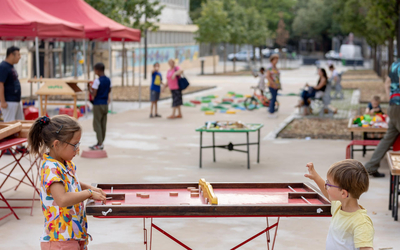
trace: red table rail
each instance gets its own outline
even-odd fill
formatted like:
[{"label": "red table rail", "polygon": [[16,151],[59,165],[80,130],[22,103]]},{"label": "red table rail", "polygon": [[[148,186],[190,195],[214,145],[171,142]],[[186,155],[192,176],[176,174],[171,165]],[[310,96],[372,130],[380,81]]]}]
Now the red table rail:
[{"label": "red table rail", "polygon": [[[40,158],[38,157],[34,159],[26,159],[29,161],[29,165],[26,170],[22,165],[21,160],[29,157],[28,153],[25,150],[17,154],[13,148],[17,146],[27,142],[27,138],[8,138],[0,141],[0,152],[1,150],[0,158],[4,159],[5,153],[7,149],[10,154],[10,160],[12,161],[5,165],[0,167],[0,174],[6,176],[0,184],[0,201],[2,201],[7,205],[0,208],[1,209],[9,209],[11,212],[1,217],[0,216],[0,221],[13,214],[18,220],[19,218],[13,209],[31,209],[31,216],[33,212],[34,201],[39,199],[35,198],[36,193],[39,194],[39,190],[36,188],[39,178]],[[6,198],[4,195],[5,192],[12,190],[16,191],[20,186],[22,184],[29,186],[33,188],[33,194],[32,198]],[[10,201],[32,201],[31,206],[14,206],[10,204]],[[16,181],[17,185],[13,187],[6,190],[2,190],[2,189],[8,181]],[[20,179],[12,175],[16,170],[17,168],[23,172],[23,175]],[[36,177],[35,174],[35,165],[36,167]],[[10,170],[7,172],[5,171]]]}]

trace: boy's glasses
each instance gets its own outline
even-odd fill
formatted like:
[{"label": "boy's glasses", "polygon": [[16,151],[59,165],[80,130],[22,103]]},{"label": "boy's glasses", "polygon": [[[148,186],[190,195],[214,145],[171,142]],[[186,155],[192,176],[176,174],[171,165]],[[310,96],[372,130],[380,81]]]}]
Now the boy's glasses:
[{"label": "boy's glasses", "polygon": [[327,190],[331,187],[335,187],[340,189],[340,187],[338,186],[333,185],[328,183],[328,180],[326,180],[325,185],[325,189]]},{"label": "boy's glasses", "polygon": [[79,141],[77,144],[72,144],[68,142],[63,141],[63,142],[68,144],[74,147],[74,151],[77,151],[79,149],[80,143]]}]

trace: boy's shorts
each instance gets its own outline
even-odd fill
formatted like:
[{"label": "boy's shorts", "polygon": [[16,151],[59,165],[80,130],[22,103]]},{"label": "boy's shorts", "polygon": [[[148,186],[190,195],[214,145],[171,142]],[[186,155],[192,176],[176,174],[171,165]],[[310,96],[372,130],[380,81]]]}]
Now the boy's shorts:
[{"label": "boy's shorts", "polygon": [[150,101],[153,102],[158,101],[160,96],[160,92],[156,92],[158,91],[151,90],[150,95]]}]

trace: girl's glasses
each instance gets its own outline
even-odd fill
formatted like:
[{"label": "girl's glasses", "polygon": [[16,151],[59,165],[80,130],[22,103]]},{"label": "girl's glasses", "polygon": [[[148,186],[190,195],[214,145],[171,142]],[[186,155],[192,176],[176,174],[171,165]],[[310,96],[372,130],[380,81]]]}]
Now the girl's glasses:
[{"label": "girl's glasses", "polygon": [[72,144],[68,142],[64,142],[63,140],[63,142],[68,144],[74,147],[74,151],[77,151],[79,149],[80,143],[79,141],[77,144]]},{"label": "girl's glasses", "polygon": [[326,180],[325,184],[325,188],[326,190],[330,188],[328,187],[335,187],[340,189],[340,187],[338,186],[333,185],[328,183],[328,180]]}]

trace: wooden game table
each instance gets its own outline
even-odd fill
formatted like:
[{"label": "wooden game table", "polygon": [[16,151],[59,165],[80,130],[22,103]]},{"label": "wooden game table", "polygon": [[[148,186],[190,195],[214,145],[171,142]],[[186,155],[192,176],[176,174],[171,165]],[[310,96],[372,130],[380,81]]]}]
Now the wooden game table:
[{"label": "wooden game table", "polygon": [[[143,218],[144,240],[145,246],[149,243],[151,250],[152,232],[153,228],[157,230],[186,249],[193,249],[162,229],[153,222],[156,218],[172,218],[233,217],[266,217],[267,224],[265,228],[257,234],[240,243],[231,249],[237,249],[261,235],[266,234],[268,248],[272,243],[273,250],[280,217],[324,217],[331,216],[330,207],[330,202],[313,187],[307,183],[208,183],[204,179],[200,179],[199,183],[159,183],[137,184],[93,184],[93,186],[101,188],[107,193],[107,200],[105,204],[89,200],[86,207],[86,213],[95,217],[104,218]],[[146,218],[151,219],[150,228],[150,242],[147,238]],[[277,217],[277,222],[271,225],[269,223],[269,217]],[[275,228],[274,239],[270,239],[270,230]],[[192,197],[192,193],[198,192],[199,197]],[[146,194],[150,197],[143,198]]]},{"label": "wooden game table", "polygon": [[396,152],[391,151],[387,152],[387,158],[390,170],[390,185],[389,206],[389,210],[392,210],[392,218],[393,216],[396,222],[398,219],[398,210],[399,196],[400,190],[399,192],[400,174],[400,152]]},{"label": "wooden game table", "polygon": [[[351,134],[351,139],[353,142],[354,138],[354,132],[357,132],[362,133],[362,141],[378,141],[382,139],[374,139],[368,138],[367,134],[370,133],[383,133],[383,134],[387,132],[387,128],[383,128],[365,127],[354,127],[352,126],[354,118],[350,118],[349,121],[347,129]],[[363,158],[365,155],[367,150],[368,151],[373,151],[376,149],[374,148],[369,148],[365,145],[362,146],[362,149],[354,149],[353,144],[350,148],[352,156],[354,151],[362,151],[363,153]],[[377,145],[379,143],[378,142],[375,144]]]},{"label": "wooden game table", "polygon": [[[215,152],[215,148],[220,148],[225,149],[231,151],[241,152],[247,154],[247,168],[250,169],[250,145],[257,145],[257,163],[259,163],[260,157],[260,130],[263,126],[263,124],[253,124],[249,123],[245,124],[249,128],[226,129],[222,129],[208,128],[205,125],[195,130],[200,133],[200,158],[199,167],[202,168],[202,150],[205,148],[213,148],[213,161],[216,162]],[[230,142],[228,145],[215,145],[215,133],[245,133],[247,138],[246,143],[234,144]],[[203,132],[212,133],[212,137],[213,145],[211,146],[203,146]],[[257,131],[257,138],[258,138],[257,142],[250,143],[249,138],[249,133]],[[237,146],[247,146],[247,150],[238,149],[234,148]]]}]

